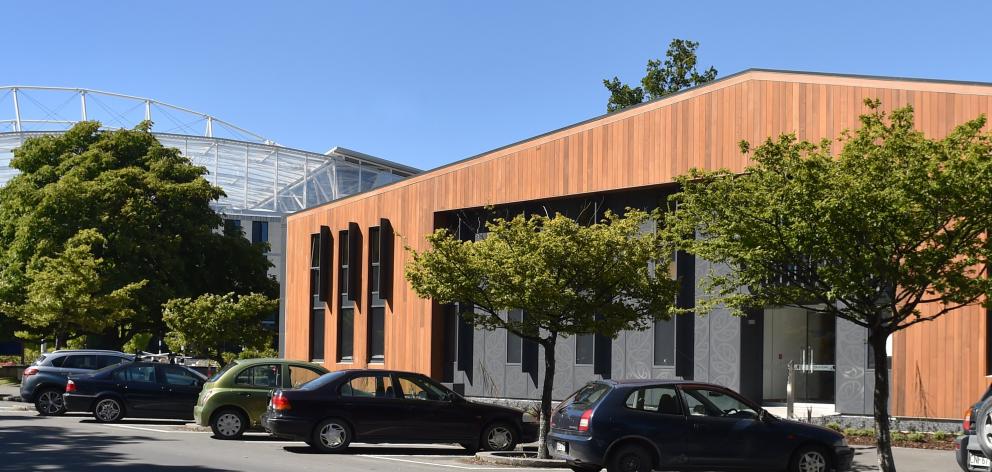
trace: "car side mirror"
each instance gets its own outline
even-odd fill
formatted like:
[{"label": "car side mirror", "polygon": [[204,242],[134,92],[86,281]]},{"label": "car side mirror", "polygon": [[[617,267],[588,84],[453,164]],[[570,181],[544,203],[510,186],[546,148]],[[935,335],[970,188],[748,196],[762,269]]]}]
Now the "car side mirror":
[{"label": "car side mirror", "polygon": [[769,422],[773,420],[774,416],[770,414],[767,410],[761,409],[759,413],[758,412],[758,417],[759,421],[764,422]]},{"label": "car side mirror", "polygon": [[454,403],[460,402],[463,398],[453,392],[448,392],[443,400]]}]

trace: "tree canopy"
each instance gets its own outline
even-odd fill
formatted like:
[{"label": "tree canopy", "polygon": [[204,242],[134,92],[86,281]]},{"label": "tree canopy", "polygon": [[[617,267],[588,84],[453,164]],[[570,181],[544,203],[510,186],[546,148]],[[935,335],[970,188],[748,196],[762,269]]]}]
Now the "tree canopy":
[{"label": "tree canopy", "polygon": [[196,298],[173,299],[166,303],[163,318],[169,330],[166,336],[167,341],[174,349],[179,348],[188,354],[205,356],[216,361],[222,365],[234,357],[233,353],[243,350],[268,353],[274,334],[263,327],[262,321],[278,309],[278,301],[261,294],[254,293],[238,297],[232,292],[224,295],[206,294]]},{"label": "tree canopy", "polygon": [[[432,249],[414,252],[405,274],[416,294],[440,303],[459,303],[468,322],[485,329],[501,328],[543,346],[546,367],[542,398],[542,436],[547,433],[555,365],[555,346],[560,336],[598,333],[613,338],[621,331],[647,329],[654,320],[669,318],[674,304],[678,283],[667,276],[673,250],[656,232],[643,230],[651,217],[641,210],[628,210],[623,217],[608,213],[602,221],[586,226],[560,214],[551,217],[540,215],[493,220],[487,223],[488,232],[479,241],[461,241],[442,228],[427,237]],[[506,317],[507,310],[523,310],[522,319]]]},{"label": "tree canopy", "polygon": [[687,88],[710,82],[716,78],[717,70],[712,67],[700,73],[697,69],[697,57],[696,51],[700,43],[681,39],[673,39],[668,48],[664,62],[658,59],[647,60],[646,74],[641,80],[641,86],[633,87],[621,82],[619,78],[604,79],[603,84],[611,93],[606,110],[611,113],[636,104],[660,98]]},{"label": "tree canopy", "polygon": [[[31,284],[40,272],[31,270],[47,258],[58,258],[70,239],[89,229],[104,239],[99,248],[101,288],[110,290],[145,281],[135,293],[133,313],[103,333],[107,347],[119,347],[137,332],[162,332],[161,304],[172,298],[196,296],[204,293],[259,292],[274,295],[277,289],[275,281],[266,274],[270,265],[261,246],[249,244],[237,231],[220,232],[221,218],[209,205],[224,193],[205,179],[206,169],[193,164],[176,149],[163,147],[150,131],[151,123],[146,121],[133,130],[101,131],[98,122],[81,122],[63,134],[32,137],[16,150],[10,166],[21,172],[0,189],[0,301],[5,306],[21,306],[28,302]],[[50,330],[25,318],[25,323],[44,334]]]},{"label": "tree canopy", "polygon": [[678,179],[684,191],[673,196],[678,208],[668,216],[667,228],[677,235],[683,247],[701,258],[730,268],[704,277],[701,288],[713,295],[698,301],[695,310],[704,313],[722,305],[739,314],[749,307],[795,306],[841,318],[866,328],[875,358],[875,409],[881,466],[883,471],[895,470],[889,446],[888,415],[888,377],[884,342],[891,333],[982,301],[992,287],[987,271],[992,245],[986,236],[992,222],[992,136],[982,131],[987,121],[983,116],[960,125],[943,139],[931,139],[915,129],[913,109],[906,107],[884,114],[878,101],[868,100],[857,131],[844,131],[839,141],[840,152],[835,154],[830,140],[813,143],[799,140],[792,134],[768,140],[752,151],[746,142],[741,149],[753,157],[744,173],[695,171]]}]

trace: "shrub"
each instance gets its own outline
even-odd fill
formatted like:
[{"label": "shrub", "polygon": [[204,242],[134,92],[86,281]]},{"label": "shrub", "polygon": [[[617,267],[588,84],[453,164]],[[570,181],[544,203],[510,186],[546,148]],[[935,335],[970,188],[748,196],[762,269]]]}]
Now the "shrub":
[{"label": "shrub", "polygon": [[[900,441],[906,441],[909,439],[908,438],[907,434],[900,432],[892,432],[891,435],[891,439],[893,442]],[[919,434],[917,433],[912,433],[915,434]]]},{"label": "shrub", "polygon": [[917,432],[913,432],[907,435],[907,439],[910,441],[920,443],[927,442],[927,436],[925,433]]},{"label": "shrub", "polygon": [[825,425],[826,428],[839,432],[845,431],[844,430],[839,423],[835,422],[830,422]]},{"label": "shrub", "polygon": [[938,431],[934,433],[933,432],[932,438],[937,441],[946,441],[951,438],[950,434],[944,431]]},{"label": "shrub", "polygon": [[854,437],[858,436],[858,430],[854,428],[846,428],[841,432],[847,437]]}]

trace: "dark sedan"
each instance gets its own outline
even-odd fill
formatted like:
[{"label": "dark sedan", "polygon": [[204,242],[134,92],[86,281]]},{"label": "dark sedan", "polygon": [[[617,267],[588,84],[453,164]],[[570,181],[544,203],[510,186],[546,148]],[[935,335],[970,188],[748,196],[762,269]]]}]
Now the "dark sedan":
[{"label": "dark sedan", "polygon": [[90,374],[70,376],[63,398],[68,412],[91,412],[98,422],[116,422],[127,416],[146,418],[181,419],[193,419],[193,406],[206,379],[203,375],[191,369],[177,365],[143,362],[105,368]]},{"label": "dark sedan", "polygon": [[606,380],[589,383],[567,399],[552,414],[552,430],[546,442],[553,456],[565,459],[575,471],[597,471],[605,467],[611,472],[642,472],[652,470],[700,469],[705,470],[748,470],[806,472],[844,471],[850,467],[854,454],[840,433],[824,428],[776,418],[729,389],[716,385],[678,381],[618,381]]},{"label": "dark sedan", "polygon": [[416,443],[457,443],[468,449],[511,450],[519,443],[536,441],[536,423],[524,422],[522,411],[493,405],[471,402],[421,374],[375,370],[349,370],[329,373],[296,389],[282,389],[275,392],[262,419],[263,428],[278,437],[304,441],[320,452],[338,452],[346,449],[352,441],[367,443],[393,442]]}]

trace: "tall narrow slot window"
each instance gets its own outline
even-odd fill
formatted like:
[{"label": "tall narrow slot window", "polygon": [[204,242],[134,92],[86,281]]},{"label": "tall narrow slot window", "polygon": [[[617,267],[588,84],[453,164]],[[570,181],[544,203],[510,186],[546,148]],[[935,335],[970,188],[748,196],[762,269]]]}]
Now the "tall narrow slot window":
[{"label": "tall narrow slot window", "polygon": [[319,234],[312,234],[311,239],[310,289],[311,295],[309,328],[310,334],[310,359],[314,361],[322,361],[324,358],[324,323],[325,319],[324,302],[320,300],[319,296],[320,278],[320,239]]},{"label": "tall narrow slot window", "polygon": [[[658,320],[654,322],[654,347],[653,364],[656,366],[675,366],[675,345],[676,343],[675,318],[668,320]],[[678,252],[672,256],[667,272],[669,277],[674,280],[678,280]]]},{"label": "tall narrow slot window", "polygon": [[383,362],[385,352],[385,302],[381,297],[380,272],[382,252],[381,247],[381,232],[379,227],[369,228],[368,239],[369,268],[368,277],[370,316],[367,317],[368,351],[369,362]]},{"label": "tall narrow slot window", "polygon": [[576,336],[575,361],[575,365],[593,365],[595,360],[595,334],[585,334]]},{"label": "tall narrow slot window", "polygon": [[[506,351],[506,362],[509,364],[522,364],[523,341],[521,337],[507,330]],[[507,315],[508,321],[515,322],[519,322],[523,321],[523,310],[510,310]]]},{"label": "tall narrow slot window", "polygon": [[338,320],[338,332],[337,341],[339,362],[349,362],[353,361],[354,321],[354,305],[348,296],[350,288],[349,265],[350,246],[348,231],[341,231],[339,237],[339,254],[340,306]]}]

